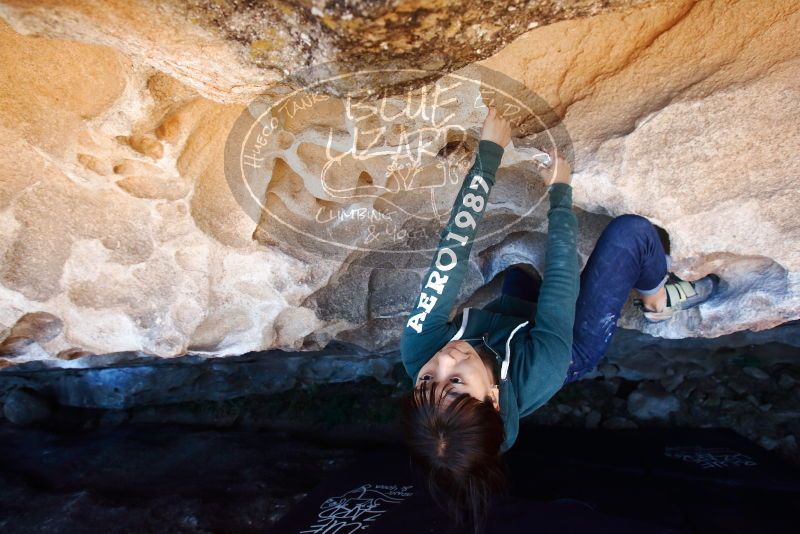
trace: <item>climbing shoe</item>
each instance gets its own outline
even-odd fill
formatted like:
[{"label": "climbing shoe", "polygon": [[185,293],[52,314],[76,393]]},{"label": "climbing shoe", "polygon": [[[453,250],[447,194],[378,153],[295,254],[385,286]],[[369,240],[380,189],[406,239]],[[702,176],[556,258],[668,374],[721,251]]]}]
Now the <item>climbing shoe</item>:
[{"label": "climbing shoe", "polygon": [[664,287],[666,291],[666,305],[662,310],[657,311],[646,308],[640,299],[634,300],[634,304],[642,309],[645,319],[651,322],[659,322],[670,318],[677,311],[695,307],[711,298],[717,291],[720,279],[717,275],[711,274],[692,282],[683,280],[670,272],[668,280]]}]

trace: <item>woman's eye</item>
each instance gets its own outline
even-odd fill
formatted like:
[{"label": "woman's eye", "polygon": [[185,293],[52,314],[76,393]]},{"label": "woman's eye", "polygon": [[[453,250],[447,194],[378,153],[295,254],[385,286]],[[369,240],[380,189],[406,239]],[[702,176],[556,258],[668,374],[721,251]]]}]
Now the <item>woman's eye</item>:
[{"label": "woman's eye", "polygon": [[460,378],[456,377],[452,377],[454,378],[451,378],[451,382],[454,383],[459,384],[463,383]]},{"label": "woman's eye", "polygon": [[420,380],[425,381],[430,380],[431,377],[432,376],[427,374],[420,377]]}]

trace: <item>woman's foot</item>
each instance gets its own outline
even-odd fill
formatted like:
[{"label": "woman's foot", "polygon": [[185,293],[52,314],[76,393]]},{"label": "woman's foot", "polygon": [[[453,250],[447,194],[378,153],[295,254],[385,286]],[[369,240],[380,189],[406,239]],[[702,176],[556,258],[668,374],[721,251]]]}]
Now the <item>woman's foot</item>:
[{"label": "woman's foot", "polygon": [[710,274],[698,280],[692,282],[683,280],[670,273],[660,301],[649,299],[645,301],[638,299],[633,302],[642,309],[645,319],[651,322],[659,322],[670,318],[676,311],[695,307],[711,298],[717,291],[719,284],[719,277],[714,274]]}]

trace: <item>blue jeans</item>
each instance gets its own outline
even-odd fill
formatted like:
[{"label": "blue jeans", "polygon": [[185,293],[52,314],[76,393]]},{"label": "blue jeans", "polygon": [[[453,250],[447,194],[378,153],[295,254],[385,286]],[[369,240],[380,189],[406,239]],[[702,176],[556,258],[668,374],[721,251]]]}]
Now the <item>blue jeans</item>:
[{"label": "blue jeans", "polygon": [[[572,359],[565,383],[577,380],[593,369],[608,349],[622,308],[632,288],[643,295],[655,294],[667,280],[667,257],[655,227],[645,218],[635,215],[623,215],[613,219],[603,231],[581,274],[580,290],[576,305],[576,314],[573,332]],[[534,302],[538,299],[539,282],[518,267],[512,267],[505,275],[502,292],[515,297]]]}]

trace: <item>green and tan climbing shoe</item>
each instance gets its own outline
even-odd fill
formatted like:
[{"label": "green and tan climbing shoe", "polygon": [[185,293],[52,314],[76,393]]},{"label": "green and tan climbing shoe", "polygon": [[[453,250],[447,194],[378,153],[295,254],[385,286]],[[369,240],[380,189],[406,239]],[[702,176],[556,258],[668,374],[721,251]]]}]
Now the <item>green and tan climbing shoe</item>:
[{"label": "green and tan climbing shoe", "polygon": [[717,291],[719,284],[719,277],[713,273],[695,281],[685,281],[670,272],[668,280],[664,287],[666,291],[666,306],[661,310],[657,311],[646,308],[640,299],[633,302],[642,309],[645,319],[651,322],[659,322],[671,318],[676,311],[692,308],[710,299]]}]

